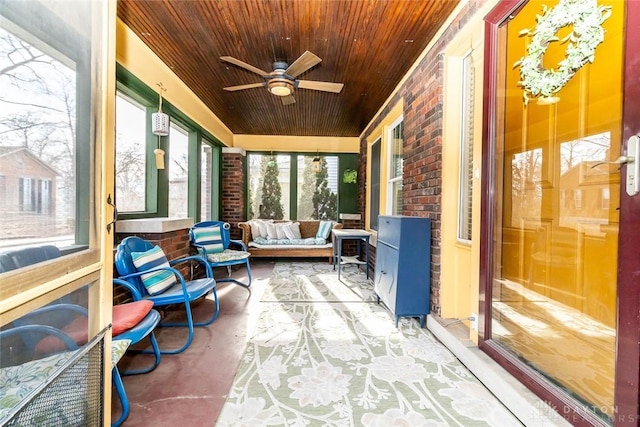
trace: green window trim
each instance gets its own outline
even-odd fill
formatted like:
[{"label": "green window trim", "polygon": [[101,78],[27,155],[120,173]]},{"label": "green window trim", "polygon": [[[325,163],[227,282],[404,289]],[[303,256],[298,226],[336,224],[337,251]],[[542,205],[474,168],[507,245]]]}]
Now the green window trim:
[{"label": "green window trim", "polygon": [[[339,153],[325,152],[321,153],[301,152],[295,152],[291,151],[285,152],[257,151],[250,151],[247,155],[290,155],[290,193],[289,210],[291,219],[297,219],[298,179],[298,170],[297,157],[301,155],[306,156],[331,156],[338,157],[338,210],[337,215],[344,213],[358,213],[358,186],[348,183],[342,182],[342,177],[347,170],[357,170],[359,163],[359,154],[353,153]],[[248,219],[250,199],[249,198],[249,163],[247,160],[244,165],[244,208],[243,217]]]},{"label": "green window trim", "polygon": [[[168,216],[169,204],[169,180],[167,169],[157,170],[153,150],[159,147],[165,151],[165,161],[169,148],[170,141],[168,136],[158,137],[152,133],[152,123],[151,114],[158,112],[158,93],[134,75],[121,65],[117,63],[116,70],[117,90],[130,97],[146,107],[146,192],[145,211],[139,212],[125,212],[120,215],[120,219],[130,219]],[[212,163],[212,178],[217,181],[211,185],[212,216],[218,216],[221,209],[220,203],[221,163],[220,149],[225,145],[213,135],[195,122],[169,102],[163,98],[162,107],[163,112],[169,115],[172,122],[187,130],[189,143],[188,202],[188,216],[200,221],[200,169],[201,165],[200,144],[207,144],[211,146],[214,161]]]}]

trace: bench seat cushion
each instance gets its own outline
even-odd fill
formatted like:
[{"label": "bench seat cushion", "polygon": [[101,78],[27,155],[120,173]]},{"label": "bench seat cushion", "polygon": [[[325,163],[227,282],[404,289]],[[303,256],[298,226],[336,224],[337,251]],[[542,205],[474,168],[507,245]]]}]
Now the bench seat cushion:
[{"label": "bench seat cushion", "polygon": [[320,238],[313,238],[313,237],[302,239],[268,239],[260,237],[249,243],[249,246],[260,247],[259,245],[281,246],[282,245],[305,246],[319,246],[327,245],[326,239]]},{"label": "bench seat cushion", "polygon": [[252,241],[249,245],[250,248],[265,249],[274,249],[280,251],[284,251],[296,249],[297,250],[301,249],[305,250],[330,249],[332,248],[332,244],[330,243],[322,245],[306,245],[284,244],[260,244]]}]

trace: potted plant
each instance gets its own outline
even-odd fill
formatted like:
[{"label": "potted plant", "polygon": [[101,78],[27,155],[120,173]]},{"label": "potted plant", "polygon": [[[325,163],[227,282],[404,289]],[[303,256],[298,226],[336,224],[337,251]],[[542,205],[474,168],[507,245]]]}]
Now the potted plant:
[{"label": "potted plant", "polygon": [[347,183],[347,184],[351,183],[355,184],[357,181],[357,171],[352,169],[346,169],[343,174],[343,183]]}]

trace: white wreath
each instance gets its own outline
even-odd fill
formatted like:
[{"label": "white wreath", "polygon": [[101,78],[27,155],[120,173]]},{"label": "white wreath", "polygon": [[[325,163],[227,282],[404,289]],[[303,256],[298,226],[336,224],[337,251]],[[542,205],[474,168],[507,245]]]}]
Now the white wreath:
[{"label": "white wreath", "polygon": [[[527,54],[513,65],[520,68],[521,81],[517,83],[525,89],[524,98],[526,104],[529,98],[528,94],[534,97],[538,96],[551,97],[559,91],[583,65],[594,60],[596,47],[604,41],[604,30],[601,25],[611,14],[611,6],[598,6],[595,0],[560,0],[556,6],[550,9],[543,5],[542,15],[537,15],[537,24],[533,32],[527,29],[520,31],[519,36],[529,35],[533,37],[527,48]],[[566,57],[558,63],[557,70],[542,68],[542,58],[550,43],[556,41],[561,43],[570,42],[566,50]],[[556,36],[558,29],[573,25],[573,30],[568,36],[561,40]]]}]

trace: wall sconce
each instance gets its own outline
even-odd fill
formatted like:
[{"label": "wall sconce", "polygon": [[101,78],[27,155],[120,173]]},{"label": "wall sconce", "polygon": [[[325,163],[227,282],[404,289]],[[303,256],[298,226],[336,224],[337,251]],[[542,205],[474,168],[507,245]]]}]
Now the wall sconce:
[{"label": "wall sconce", "polygon": [[156,169],[164,169],[164,156],[165,152],[161,149],[160,145],[161,141],[160,137],[169,135],[169,127],[170,123],[169,116],[162,112],[162,92],[166,91],[161,82],[157,84],[159,87],[159,107],[158,112],[152,114],[152,133],[158,136],[158,146],[154,151],[156,162]]},{"label": "wall sconce", "polygon": [[312,169],[314,173],[319,173],[322,169],[321,160],[318,152],[312,161]]}]

